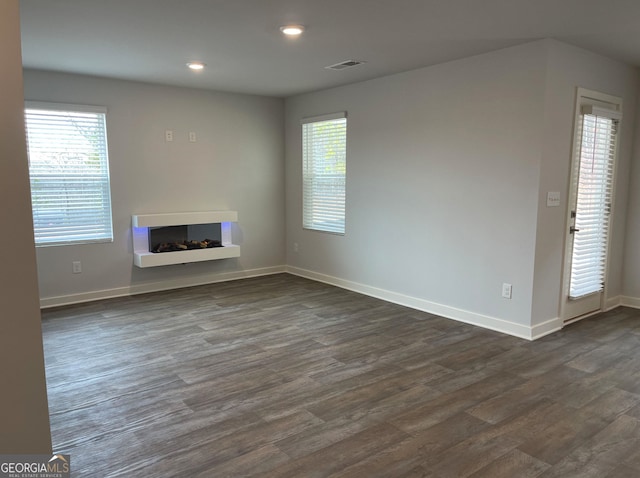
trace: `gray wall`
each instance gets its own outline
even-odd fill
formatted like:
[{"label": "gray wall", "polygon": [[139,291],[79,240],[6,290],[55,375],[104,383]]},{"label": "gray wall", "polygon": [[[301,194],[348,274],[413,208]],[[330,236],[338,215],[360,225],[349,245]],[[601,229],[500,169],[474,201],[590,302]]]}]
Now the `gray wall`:
[{"label": "gray wall", "polygon": [[[616,192],[610,239],[609,269],[606,297],[608,307],[619,304],[623,288],[623,259],[629,178],[635,122],[635,110],[638,75],[637,69],[602,56],[560,42],[547,40],[546,44],[548,53],[547,78],[545,96],[544,138],[542,144],[542,158],[540,180],[540,188],[532,323],[537,324],[557,316],[561,305],[562,267],[566,226],[567,199],[569,192],[569,183],[576,87],[582,87],[622,98],[624,115],[618,144]],[[561,191],[561,208],[546,208],[546,195],[548,191]]]},{"label": "gray wall", "polygon": [[[640,229],[633,220],[639,199],[632,195],[627,232],[627,203],[638,71],[618,62],[549,39],[384,78],[290,98],[280,99],[228,94],[37,71],[24,72],[27,99],[107,106],[115,234],[114,244],[37,248],[42,303],[48,305],[280,271],[286,263],[291,271],[452,317],[526,336],[536,326],[543,332],[559,326],[568,183],[575,91],[577,85],[624,98],[624,114],[606,305],[617,305],[622,295],[640,297],[635,271],[640,267],[640,257],[630,245]],[[229,209],[240,211],[233,239],[244,247],[240,259],[140,270],[132,265],[130,214],[192,210]],[[301,229],[300,118],[345,110],[349,112],[347,234],[341,237]],[[547,191],[561,191],[561,208],[546,208]],[[502,282],[514,284],[512,300],[500,296]],[[82,260],[83,274],[71,274],[71,262]],[[174,129],[176,141],[164,143],[163,130]],[[198,143],[188,143],[187,131],[197,131]]]},{"label": "gray wall", "polygon": [[0,363],[2,367],[2,383],[0,397],[0,454],[46,454],[51,452],[51,446],[38,296],[28,173],[25,144],[18,0],[0,1],[0,90],[0,175],[0,218],[5,238],[21,238],[11,241],[11,247],[0,247],[0,327]]},{"label": "gray wall", "polygon": [[[530,322],[536,228],[540,151],[543,131],[544,97],[546,57],[543,43],[534,43],[371,81],[291,98],[286,103],[287,131],[286,141],[287,169],[287,265],[422,300],[427,308],[438,304],[475,315],[478,320],[488,317],[527,326]],[[340,110],[348,111],[347,156],[347,231],[344,237],[306,231],[301,226],[300,118]],[[502,282],[513,284],[513,299],[501,299]],[[293,243],[299,243],[299,253],[293,252]]]},{"label": "gray wall", "polygon": [[[625,106],[610,264],[609,304],[617,302],[622,291],[622,255],[632,137],[637,85],[637,70],[612,60],[549,39],[367,82],[289,98],[286,103],[287,261],[292,271],[463,320],[526,336],[543,334],[559,326],[564,240],[576,87],[580,86],[623,97]],[[300,117],[348,110],[347,234],[343,237],[302,230],[301,223]],[[547,191],[561,191],[561,207],[546,208]],[[507,300],[501,297],[502,282],[513,284],[513,299]]]},{"label": "gray wall", "polygon": [[[633,154],[633,161],[629,175],[629,188],[630,192],[628,205],[626,237],[625,243],[623,276],[624,280],[623,299],[624,304],[640,308],[640,195],[640,124],[635,130]],[[636,107],[636,114],[640,116],[640,98]],[[628,112],[634,105],[629,105]]]},{"label": "gray wall", "polygon": [[[73,75],[26,70],[24,79],[25,99],[32,100],[106,106],[110,162],[114,233],[114,243],[36,248],[41,295],[45,305],[186,285],[271,272],[284,264],[284,206],[283,99],[230,94]],[[242,246],[241,258],[144,269],[132,266],[131,214],[236,209],[240,219],[233,231],[234,241]],[[82,274],[72,274],[72,261],[82,261]],[[174,130],[174,142],[166,143],[163,136],[166,129]],[[197,143],[188,142],[188,131],[197,132]]]}]

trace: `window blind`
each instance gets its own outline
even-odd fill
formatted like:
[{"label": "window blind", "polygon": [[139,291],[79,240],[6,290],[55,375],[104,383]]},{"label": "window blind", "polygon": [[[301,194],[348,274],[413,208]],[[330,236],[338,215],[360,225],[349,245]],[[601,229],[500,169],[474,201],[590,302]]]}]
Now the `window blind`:
[{"label": "window blind", "polygon": [[581,134],[579,156],[578,191],[575,215],[575,229],[569,297],[575,299],[599,292],[604,289],[606,259],[612,199],[614,165],[616,141],[619,119],[615,117],[616,111],[604,116],[604,110],[596,110],[590,106],[582,109],[580,130]]},{"label": "window blind", "polygon": [[339,234],[345,234],[346,171],[346,143],[347,121],[345,112],[338,114],[306,119],[303,122],[303,228]]},{"label": "window blind", "polygon": [[106,129],[106,109],[65,105],[48,105],[27,103],[25,114],[35,240],[37,246],[113,241]]}]

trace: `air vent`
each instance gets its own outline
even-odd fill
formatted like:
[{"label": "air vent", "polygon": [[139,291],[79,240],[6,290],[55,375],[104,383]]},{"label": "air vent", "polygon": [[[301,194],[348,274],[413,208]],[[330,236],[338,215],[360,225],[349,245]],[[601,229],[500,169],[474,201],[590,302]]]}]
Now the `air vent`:
[{"label": "air vent", "polygon": [[337,70],[341,70],[357,66],[367,62],[364,61],[352,60],[347,60],[333,65],[327,66],[326,65],[325,69]]}]

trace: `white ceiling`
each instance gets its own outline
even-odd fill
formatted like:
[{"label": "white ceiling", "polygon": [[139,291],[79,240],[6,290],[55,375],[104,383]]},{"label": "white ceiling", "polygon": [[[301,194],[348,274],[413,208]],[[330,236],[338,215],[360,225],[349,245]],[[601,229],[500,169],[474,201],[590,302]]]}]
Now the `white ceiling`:
[{"label": "white ceiling", "polygon": [[[24,67],[86,74],[216,90],[278,96],[286,96],[369,79],[469,56],[543,38],[554,38],[640,67],[640,0],[179,0],[20,0],[22,20],[23,58]],[[301,23],[308,29],[303,36],[294,40],[283,37],[278,27],[287,23]],[[342,71],[330,71],[323,67],[349,59],[364,60],[366,64]],[[191,60],[202,60],[208,65],[205,71],[195,75],[184,64]]]}]

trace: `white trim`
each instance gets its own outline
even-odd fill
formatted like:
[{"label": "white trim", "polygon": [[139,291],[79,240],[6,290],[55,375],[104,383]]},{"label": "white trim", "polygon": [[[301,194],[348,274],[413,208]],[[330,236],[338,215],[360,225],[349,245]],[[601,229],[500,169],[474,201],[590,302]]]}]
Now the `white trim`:
[{"label": "white trim", "polygon": [[589,104],[587,105],[582,105],[581,110],[582,114],[587,115],[591,115],[609,118],[618,121],[622,119],[622,115],[621,111],[614,110],[607,108],[600,107],[596,105]]},{"label": "white trim", "polygon": [[492,330],[528,340],[538,338],[563,328],[560,319],[555,319],[533,327],[523,325],[501,319],[480,314],[452,307],[422,299],[346,280],[295,267],[285,266],[286,272],[309,279],[325,283],[373,297],[443,317]]},{"label": "white trim", "polygon": [[71,104],[25,100],[25,109],[47,110],[58,111],[63,111],[84,112],[106,114],[108,109],[104,106]]},{"label": "white trim", "polygon": [[574,317],[563,322],[564,326],[572,324],[580,321],[586,319],[596,316],[604,312],[604,309],[600,308],[600,309],[589,312],[580,316]]},{"label": "white trim", "polygon": [[341,112],[332,113],[303,118],[299,121],[302,125],[316,122],[328,121],[337,119],[346,118],[347,114],[346,110]]},{"label": "white trim", "polygon": [[633,308],[640,309],[640,298],[636,297],[622,296],[620,298],[620,305]]},{"label": "white trim", "polygon": [[622,98],[620,97],[581,87],[577,87],[578,96],[580,97],[587,103],[593,104],[605,109],[613,110],[622,114],[623,106]]},{"label": "white trim", "polygon": [[539,324],[537,324],[531,327],[531,336],[530,340],[536,340],[545,336],[553,333],[558,331],[562,329],[564,325],[562,319],[557,317]]},{"label": "white trim", "polygon": [[614,296],[616,297],[607,298],[604,303],[604,306],[603,311],[605,312],[616,308],[620,306],[621,304],[622,296]]},{"label": "white trim", "polygon": [[285,272],[285,266],[275,266],[257,269],[200,276],[194,279],[187,278],[170,280],[165,280],[158,282],[150,282],[112,289],[102,290],[62,296],[43,298],[40,299],[40,306],[42,309],[120,297],[183,288],[242,279],[276,274]]},{"label": "white trim", "polygon": [[[274,266],[265,268],[201,276],[195,280],[181,279],[157,282],[150,282],[124,287],[40,299],[40,307],[43,309],[148,293],[164,291],[276,274],[287,273],[331,285],[432,314],[528,340],[535,340],[562,329],[563,323],[559,317],[531,327],[417,298],[291,266]],[[640,308],[640,298],[621,297],[622,305]]]}]

